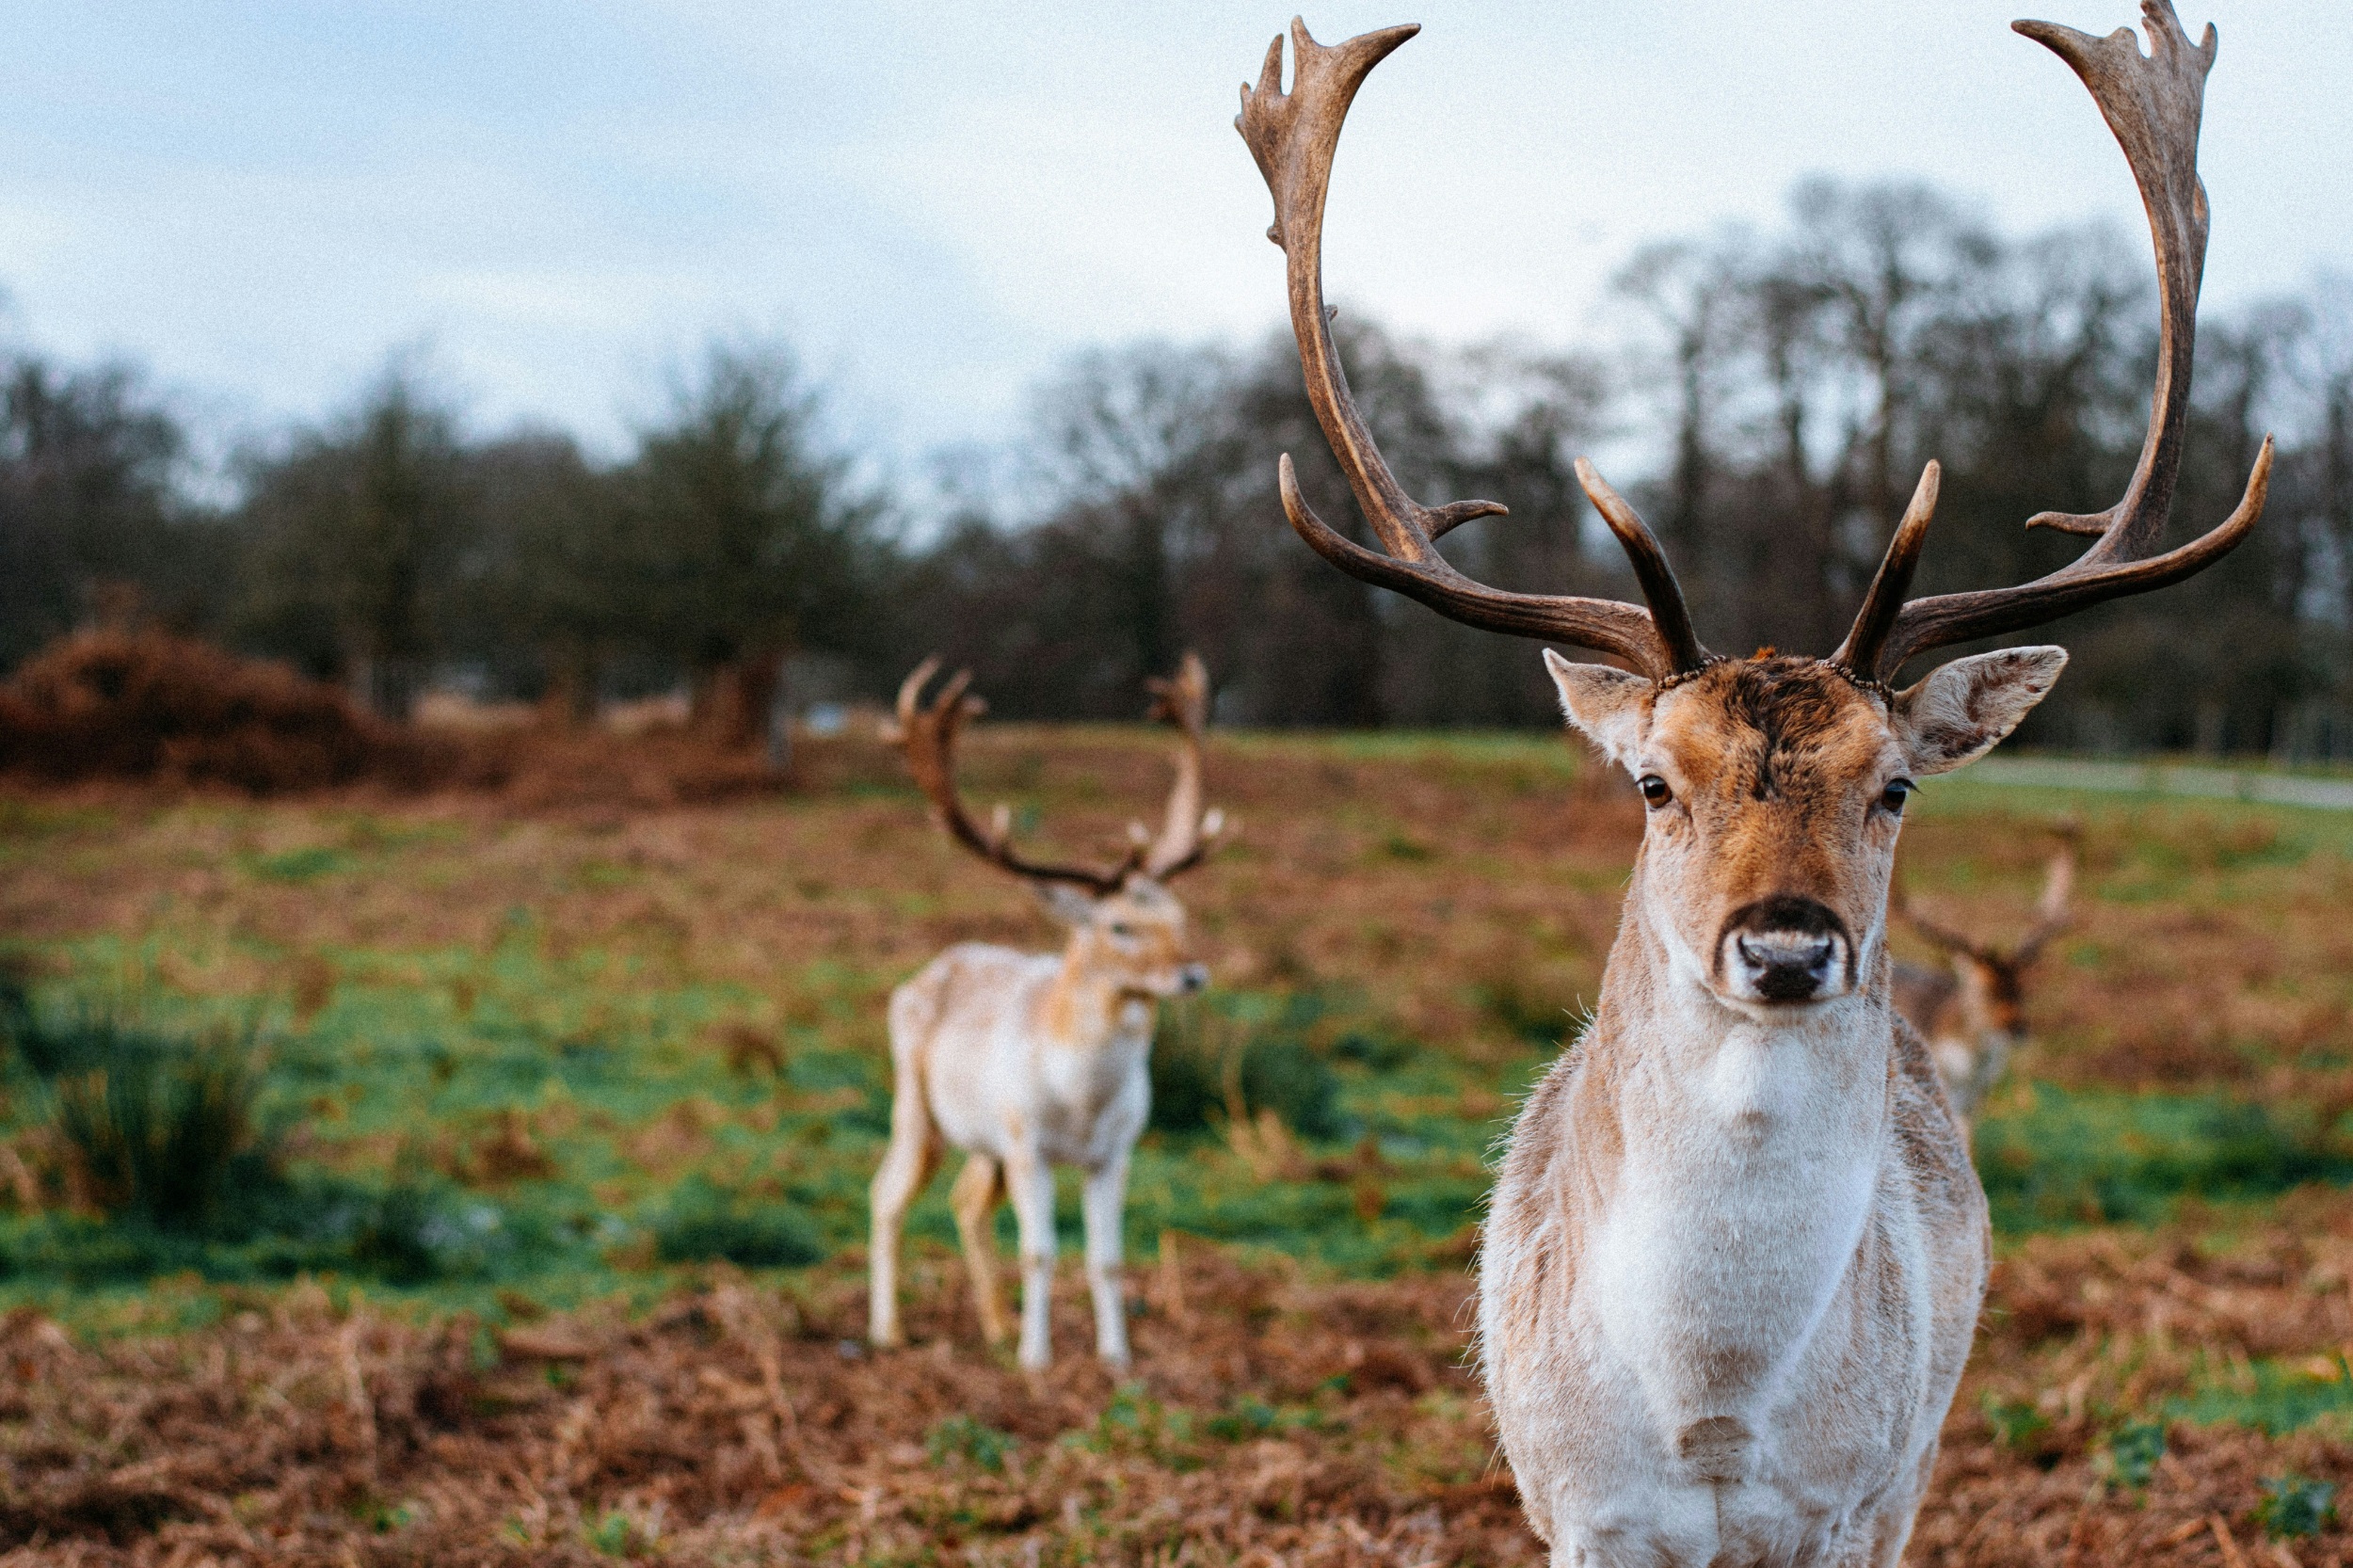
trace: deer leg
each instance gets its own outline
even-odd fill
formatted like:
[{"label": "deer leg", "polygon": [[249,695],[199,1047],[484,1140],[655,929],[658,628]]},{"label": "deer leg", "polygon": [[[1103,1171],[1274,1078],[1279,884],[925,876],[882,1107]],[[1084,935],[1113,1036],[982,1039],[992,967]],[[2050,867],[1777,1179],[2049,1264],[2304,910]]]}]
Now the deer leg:
[{"label": "deer leg", "polygon": [[870,1339],[877,1347],[894,1347],[905,1343],[898,1308],[897,1277],[901,1234],[905,1212],[936,1165],[937,1155],[935,1133],[924,1100],[920,1073],[911,1056],[902,1058],[894,1088],[891,1134],[887,1151],[871,1187],[872,1224],[870,1242]]},{"label": "deer leg", "polygon": [[1036,1150],[1016,1150],[1005,1162],[1005,1181],[1017,1222],[1022,1286],[1018,1362],[1025,1369],[1042,1369],[1050,1365],[1050,1300],[1055,1247],[1053,1178],[1050,1165]]},{"label": "deer leg", "polygon": [[1001,1170],[996,1159],[976,1151],[968,1156],[952,1188],[952,1202],[985,1342],[992,1347],[1001,1345],[1010,1334],[998,1291],[995,1269],[995,1245],[990,1224],[1001,1189]]},{"label": "deer leg", "polygon": [[1124,1208],[1128,1175],[1128,1159],[1124,1150],[1088,1176],[1083,1187],[1082,1210],[1085,1230],[1086,1273],[1096,1317],[1097,1353],[1105,1362],[1123,1368],[1130,1362],[1122,1281]]}]

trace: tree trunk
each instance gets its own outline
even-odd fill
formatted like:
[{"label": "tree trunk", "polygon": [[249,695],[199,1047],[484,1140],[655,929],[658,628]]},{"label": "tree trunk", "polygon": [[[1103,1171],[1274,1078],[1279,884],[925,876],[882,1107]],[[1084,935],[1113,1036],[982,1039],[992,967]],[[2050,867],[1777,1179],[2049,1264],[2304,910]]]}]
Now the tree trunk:
[{"label": "tree trunk", "polygon": [[545,654],[550,675],[549,684],[539,706],[542,722],[566,731],[584,727],[595,720],[598,708],[599,669],[595,655],[584,647],[557,645]]},{"label": "tree trunk", "polygon": [[768,732],[769,714],[781,677],[781,655],[763,653],[726,661],[713,666],[697,681],[695,708],[689,726],[726,750],[745,750],[763,742]]}]

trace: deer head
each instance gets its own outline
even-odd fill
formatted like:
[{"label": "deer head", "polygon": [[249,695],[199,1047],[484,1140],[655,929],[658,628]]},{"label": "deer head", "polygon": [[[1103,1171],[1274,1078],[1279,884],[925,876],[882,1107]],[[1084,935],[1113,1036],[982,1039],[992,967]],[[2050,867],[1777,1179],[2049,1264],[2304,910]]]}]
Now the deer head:
[{"label": "deer head", "polygon": [[2075,868],[2078,827],[2064,822],[2052,828],[2061,841],[2048,862],[2033,924],[2016,944],[2006,948],[1970,938],[1921,914],[1897,887],[1890,904],[1895,915],[1945,956],[1958,984],[1957,998],[1970,1033],[1981,1041],[1997,1040],[2013,1045],[2023,1042],[2026,1034],[2025,981],[2050,941],[2072,926],[2071,898]]},{"label": "deer head", "polygon": [[970,673],[959,670],[927,705],[921,695],[940,666],[936,658],[927,659],[909,675],[898,694],[894,732],[938,823],[953,840],[991,865],[1019,877],[1036,893],[1047,911],[1070,929],[1066,962],[1118,994],[1157,998],[1197,990],[1207,984],[1207,968],[1186,958],[1185,911],[1166,885],[1203,862],[1225,830],[1224,814],[1202,806],[1202,779],[1209,692],[1207,670],[1197,656],[1188,652],[1175,676],[1148,682],[1156,696],[1151,715],[1180,733],[1176,774],[1158,837],[1134,823],[1128,851],[1118,861],[1102,869],[1033,860],[1016,852],[1010,843],[1011,812],[1000,804],[984,830],[965,810],[953,779],[953,747],[962,724],[985,711],[985,701],[969,692]]},{"label": "deer head", "polygon": [[1293,87],[1283,93],[1284,40],[1272,43],[1258,85],[1243,88],[1238,125],[1275,199],[1271,238],[1285,250],[1290,313],[1311,401],[1329,445],[1383,549],[1363,548],[1329,526],[1309,508],[1286,454],[1277,470],[1285,513],[1303,539],[1340,569],[1485,630],[1597,649],[1631,669],[1546,659],[1570,721],[1637,778],[1650,813],[1635,889],[1673,966],[1733,1005],[1782,1009],[1829,1001],[1856,990],[1881,955],[1897,827],[1914,779],[1965,764],[1999,743],[2052,687],[2067,658],[2057,647],[2021,648],[1954,660],[1900,691],[1891,684],[1908,660],[1929,649],[2039,625],[2101,601],[2177,583],[2218,560],[2244,537],[2262,511],[2273,453],[2266,440],[2237,510],[2211,533],[2167,552],[2159,548],[2180,467],[2208,211],[2194,164],[2204,81],[2217,49],[2212,30],[2193,48],[2166,0],[2143,0],[2152,52],[2144,57],[2130,29],[2101,39],[2043,23],[2016,27],[2058,54],[2088,86],[2124,151],[2150,216],[2160,288],[2161,337],[2150,428],[2122,500],[2101,515],[2037,514],[2027,524],[2095,536],[2080,558],[2042,578],[2012,587],[1905,599],[1936,503],[1940,470],[1929,462],[1844,642],[1825,659],[1773,654],[1726,660],[1700,643],[1665,552],[1633,508],[1583,459],[1576,467],[1582,488],[1628,556],[1646,604],[1500,591],[1456,571],[1435,547],[1451,528],[1506,509],[1484,500],[1423,507],[1395,480],[1354,406],[1328,330],[1320,246],[1333,158],[1348,107],[1371,68],[1419,29],[1400,26],[1323,47],[1293,21]]}]

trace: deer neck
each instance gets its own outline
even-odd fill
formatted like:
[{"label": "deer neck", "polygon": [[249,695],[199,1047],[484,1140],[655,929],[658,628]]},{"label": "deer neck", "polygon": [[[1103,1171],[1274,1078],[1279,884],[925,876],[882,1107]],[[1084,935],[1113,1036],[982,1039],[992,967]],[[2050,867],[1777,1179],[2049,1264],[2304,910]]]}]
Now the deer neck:
[{"label": "deer neck", "polygon": [[1585,1052],[1574,1112],[1579,1145],[1611,1157],[1590,1192],[1593,1301],[1605,1338],[1636,1371],[1668,1432],[1727,1420],[1753,1431],[1837,1298],[1862,1244],[1887,1160],[1893,1029],[1887,955],[1877,933],[1864,954],[1860,993],[1790,1013],[1730,1004],[1717,997],[1642,902],[1639,869]]},{"label": "deer neck", "polygon": [[1048,1043],[1070,1049],[1092,1052],[1152,1034],[1156,1013],[1154,998],[1122,984],[1094,968],[1080,946],[1074,944],[1038,1002],[1039,1035]]}]

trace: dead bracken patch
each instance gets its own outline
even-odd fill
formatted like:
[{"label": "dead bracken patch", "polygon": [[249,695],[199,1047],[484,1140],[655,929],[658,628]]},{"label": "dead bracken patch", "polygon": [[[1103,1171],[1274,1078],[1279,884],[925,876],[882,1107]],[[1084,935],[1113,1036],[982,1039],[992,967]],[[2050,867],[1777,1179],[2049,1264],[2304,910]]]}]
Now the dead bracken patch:
[{"label": "dead bracken patch", "polygon": [[[9,1563],[585,1563],[655,1552],[671,1561],[1300,1564],[1538,1563],[1544,1552],[1525,1527],[1465,1360],[1469,1281],[1457,1275],[1326,1284],[1186,1240],[1171,1268],[1146,1269],[1134,1380],[1121,1384],[1083,1352],[1086,1304],[1074,1276],[1057,1297],[1061,1362],[1034,1379],[981,1351],[952,1259],[923,1259],[909,1305],[914,1349],[877,1354],[859,1346],[860,1280],[839,1268],[778,1290],[723,1272],[634,1321],[611,1311],[536,1318],[494,1334],[463,1316],[424,1325],[298,1287],[192,1336],[81,1345],[31,1311],[0,1322],[0,1539]],[[2353,1447],[2317,1429],[2274,1437],[2243,1425],[2192,1426],[2164,1410],[2218,1361],[2321,1363],[2352,1333],[2353,1204],[2336,1195],[2297,1199],[2303,1225],[2206,1255],[2178,1233],[2042,1239],[2004,1262],[1908,1561],[1941,1565],[2337,1563],[2353,1539],[2338,1527],[2282,1543],[2266,1541],[2259,1512],[2266,1480],[2353,1480]],[[2119,1480],[2105,1457],[2120,1424],[2137,1417],[2164,1429],[2163,1450],[2140,1480]]]}]

